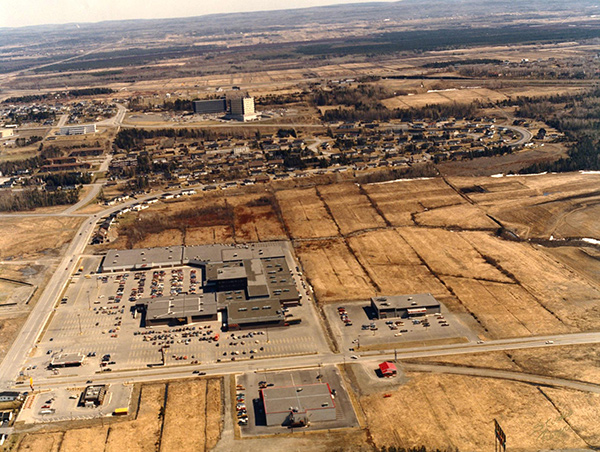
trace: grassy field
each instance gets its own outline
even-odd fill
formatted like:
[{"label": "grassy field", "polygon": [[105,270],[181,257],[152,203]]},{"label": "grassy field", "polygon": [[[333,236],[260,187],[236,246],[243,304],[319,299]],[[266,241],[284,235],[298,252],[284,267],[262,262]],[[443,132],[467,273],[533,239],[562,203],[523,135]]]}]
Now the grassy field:
[{"label": "grassy field", "polygon": [[0,228],[4,231],[11,231],[11,234],[0,234],[0,259],[15,258],[34,258],[46,255],[56,256],[63,245],[69,242],[82,222],[81,218],[73,217],[50,217],[30,219],[17,217],[12,218],[7,217],[0,219]]},{"label": "grassy field", "polygon": [[317,194],[315,187],[301,190],[285,190],[277,192],[277,196],[284,220],[290,231],[292,238],[313,238],[334,236],[338,235],[338,230],[336,225],[327,211],[323,202]]},{"label": "grassy field", "polygon": [[385,226],[385,221],[372,206],[369,200],[365,195],[361,193],[359,187],[354,184],[337,184],[319,187],[319,192],[328,209],[330,211],[342,234],[346,234],[360,230]]},{"label": "grassy field", "polygon": [[[493,446],[493,418],[498,419],[509,439],[511,450],[532,450],[586,447],[586,443],[565,420],[552,404],[536,387],[522,383],[463,376],[408,373],[409,382],[395,390],[386,391],[392,396],[384,399],[383,392],[360,397],[360,403],[366,415],[375,446],[425,447],[442,449],[455,448],[462,450],[491,450]],[[597,407],[589,407],[588,414],[596,412]],[[543,435],[541,427],[552,434]]]},{"label": "grassy field", "polygon": [[[48,433],[31,433],[23,435],[15,450],[37,452],[53,451],[57,452],[120,451],[160,452],[178,450],[185,451],[189,450],[200,451],[210,450],[216,445],[222,429],[222,383],[220,379],[201,379],[195,380],[169,383],[168,392],[164,384],[150,384],[142,386],[139,410],[135,419],[112,423],[108,426],[97,426],[71,429]],[[164,394],[168,394],[166,402]]]},{"label": "grassy field", "polygon": [[295,250],[315,291],[318,300],[324,303],[345,300],[353,300],[366,299],[375,295],[376,291],[368,276],[342,240],[335,240],[305,242],[298,245]]}]

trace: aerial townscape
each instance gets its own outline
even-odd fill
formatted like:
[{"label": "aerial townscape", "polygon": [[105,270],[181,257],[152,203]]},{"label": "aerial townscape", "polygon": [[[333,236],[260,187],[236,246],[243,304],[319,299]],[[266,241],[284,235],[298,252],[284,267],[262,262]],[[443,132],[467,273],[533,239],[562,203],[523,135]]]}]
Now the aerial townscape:
[{"label": "aerial townscape", "polygon": [[100,10],[111,2],[84,2],[98,16],[95,22],[66,0],[54,1],[55,14],[1,1],[0,23],[0,451],[27,452],[314,451],[407,452],[600,450],[600,147],[600,6],[596,0],[544,1],[449,0],[269,2],[260,7],[234,1],[204,12],[176,0],[171,11],[150,16],[155,0],[135,17],[123,15],[142,2],[129,0],[107,20]]}]

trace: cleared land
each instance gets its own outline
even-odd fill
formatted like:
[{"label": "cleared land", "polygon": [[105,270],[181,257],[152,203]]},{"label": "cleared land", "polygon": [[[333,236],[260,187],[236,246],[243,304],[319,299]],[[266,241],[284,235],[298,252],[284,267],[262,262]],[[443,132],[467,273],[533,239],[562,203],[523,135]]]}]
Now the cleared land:
[{"label": "cleared land", "polygon": [[354,300],[365,299],[375,295],[375,288],[366,273],[341,239],[318,241],[302,243],[294,249],[302,263],[311,284],[314,288],[317,299],[321,302],[333,302],[343,300]]},{"label": "cleared land", "polygon": [[292,238],[308,238],[329,237],[338,235],[339,233],[336,225],[327,211],[323,202],[318,196],[315,188],[300,190],[285,190],[277,192],[277,196],[284,220],[290,231]]},{"label": "cleared land", "polygon": [[479,208],[467,203],[453,206],[440,207],[417,213],[413,216],[414,222],[418,225],[463,229],[482,229],[493,230],[498,228],[498,225],[494,222]]},{"label": "cleared land", "polygon": [[318,191],[338,226],[342,234],[347,234],[365,229],[381,227],[385,226],[385,221],[372,206],[368,198],[360,192],[360,188],[355,184],[337,184],[318,187]]},{"label": "cleared land", "polygon": [[[586,447],[586,444],[561,416],[547,398],[535,387],[526,384],[481,378],[450,375],[434,375],[418,373],[409,373],[410,381],[395,391],[387,391],[392,397],[383,398],[381,393],[361,397],[360,402],[367,418],[375,446],[394,445],[403,447],[454,448],[461,450],[492,450],[494,437],[490,434],[494,418],[498,419],[510,440],[511,449],[520,450],[537,450],[547,448],[569,448]],[[540,421],[554,434],[550,437],[538,433]]]},{"label": "cleared land", "polygon": [[228,198],[228,202],[232,203],[234,216],[235,234],[236,241],[240,243],[287,239],[284,229],[278,218],[273,205],[274,200],[271,196],[249,195],[234,197]]},{"label": "cleared land", "polygon": [[82,220],[76,217],[37,217],[33,218],[13,217],[15,218],[5,217],[0,220],[0,229],[4,231],[10,231],[10,234],[0,234],[0,259],[15,258],[29,258],[44,255],[57,256],[62,246],[71,240]]}]

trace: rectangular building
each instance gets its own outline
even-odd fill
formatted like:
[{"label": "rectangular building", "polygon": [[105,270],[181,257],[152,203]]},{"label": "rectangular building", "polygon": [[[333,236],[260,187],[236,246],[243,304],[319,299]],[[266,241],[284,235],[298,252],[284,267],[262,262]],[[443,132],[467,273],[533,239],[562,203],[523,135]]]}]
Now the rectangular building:
[{"label": "rectangular building", "polygon": [[217,319],[217,298],[215,293],[205,293],[201,294],[181,294],[174,296],[141,299],[136,303],[136,307],[141,307],[144,313],[143,322],[146,326],[185,324],[203,321],[211,321]]},{"label": "rectangular building", "polygon": [[279,425],[296,426],[307,425],[312,422],[332,421],[336,419],[336,406],[328,383],[318,383],[300,386],[271,387],[260,390],[260,394],[264,407],[267,426],[275,426]]},{"label": "rectangular building", "polygon": [[438,313],[441,311],[441,304],[429,293],[424,294],[401,295],[393,296],[380,296],[371,298],[371,307],[378,319],[393,318],[403,318]]},{"label": "rectangular building", "polygon": [[199,114],[206,114],[227,113],[227,103],[225,98],[216,99],[204,100],[193,101],[193,105],[194,113]]},{"label": "rectangular building", "polygon": [[[279,301],[275,299],[252,300],[240,300],[233,299],[227,300],[227,329],[234,329],[253,328],[259,326],[282,326],[285,322],[285,318]],[[227,298],[227,293],[225,293],[225,298]]]},{"label": "rectangular building", "polygon": [[90,124],[86,125],[77,125],[61,127],[59,133],[61,135],[69,136],[70,135],[82,135],[90,133],[96,133],[97,129],[95,124]]}]

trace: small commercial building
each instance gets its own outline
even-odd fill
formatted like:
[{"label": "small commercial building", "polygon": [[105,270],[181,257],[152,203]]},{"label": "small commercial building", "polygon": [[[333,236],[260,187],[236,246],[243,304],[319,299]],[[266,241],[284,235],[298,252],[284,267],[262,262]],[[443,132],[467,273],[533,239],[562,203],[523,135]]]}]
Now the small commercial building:
[{"label": "small commercial building", "polygon": [[11,402],[21,398],[21,393],[12,391],[2,391],[4,392],[0,392],[0,402]]},{"label": "small commercial building", "polygon": [[85,390],[82,393],[78,405],[84,407],[96,407],[102,405],[106,394],[106,385],[95,385],[91,386],[87,386]]},{"label": "small commercial building", "polygon": [[379,370],[382,376],[385,377],[393,377],[397,375],[397,369],[394,363],[388,362],[384,362],[379,365]]},{"label": "small commercial building", "polygon": [[440,303],[429,293],[423,294],[402,295],[392,296],[380,296],[371,298],[371,307],[378,319],[395,318],[403,318],[419,316],[430,314],[440,313],[441,309]]},{"label": "small commercial building", "polygon": [[90,133],[96,133],[97,129],[96,124],[90,124],[86,125],[77,125],[61,127],[59,133],[61,135],[67,136],[72,135],[82,135]]},{"label": "small commercial building", "polygon": [[260,395],[263,403],[267,426],[305,426],[312,422],[332,421],[336,419],[336,406],[328,383],[319,383],[300,386],[270,387],[261,390]]},{"label": "small commercial building", "polygon": [[80,353],[67,353],[65,354],[61,354],[53,357],[49,365],[50,368],[54,368],[75,367],[81,366],[84,360],[85,356]]}]

